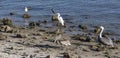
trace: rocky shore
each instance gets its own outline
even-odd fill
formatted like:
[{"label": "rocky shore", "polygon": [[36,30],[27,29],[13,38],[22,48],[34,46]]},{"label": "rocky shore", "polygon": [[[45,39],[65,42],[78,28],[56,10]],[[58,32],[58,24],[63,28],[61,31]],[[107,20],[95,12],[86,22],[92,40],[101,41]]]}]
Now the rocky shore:
[{"label": "rocky shore", "polygon": [[[62,33],[59,33],[61,32],[57,30],[57,28],[53,23],[48,21],[30,22],[29,21],[28,26],[14,26],[12,22],[9,18],[5,18],[0,21],[1,25],[0,23],[0,58],[120,58],[120,40],[117,40],[113,37],[118,36],[119,39],[120,37],[119,37],[120,35],[118,34],[117,34],[109,32],[104,32],[103,36],[109,36],[114,42],[115,47],[112,47],[100,44],[97,43],[96,40],[98,38],[99,28],[94,26],[85,25],[81,24],[79,25],[75,25],[70,21],[66,20],[66,27],[62,28]],[[71,44],[72,45],[66,46],[59,44],[54,43],[55,38],[58,36],[60,36],[56,34],[58,33],[62,34],[62,36],[61,40],[64,39],[70,40]],[[53,24],[52,26],[44,26],[48,24]],[[92,29],[89,29],[90,28]]]}]

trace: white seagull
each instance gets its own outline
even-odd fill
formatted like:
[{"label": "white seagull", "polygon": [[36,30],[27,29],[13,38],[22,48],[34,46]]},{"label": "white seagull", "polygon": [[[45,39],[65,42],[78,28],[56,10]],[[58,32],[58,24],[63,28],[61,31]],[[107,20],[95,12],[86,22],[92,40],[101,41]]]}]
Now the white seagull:
[{"label": "white seagull", "polygon": [[114,47],[113,42],[110,38],[103,38],[102,35],[104,28],[105,27],[101,26],[100,25],[101,31],[99,35],[98,41],[103,44],[108,45],[112,47]]},{"label": "white seagull", "polygon": [[26,6],[25,8],[25,12],[27,13],[28,12],[28,8]]},{"label": "white seagull", "polygon": [[63,27],[64,25],[64,21],[60,14],[61,13],[57,13],[57,17],[59,22]]}]

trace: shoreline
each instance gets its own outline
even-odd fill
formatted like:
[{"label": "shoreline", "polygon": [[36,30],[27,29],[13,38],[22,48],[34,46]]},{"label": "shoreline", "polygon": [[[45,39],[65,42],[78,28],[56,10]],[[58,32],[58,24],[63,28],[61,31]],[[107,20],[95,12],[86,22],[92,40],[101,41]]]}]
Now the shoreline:
[{"label": "shoreline", "polygon": [[[67,53],[69,54],[71,58],[107,58],[109,57],[116,58],[114,57],[119,58],[120,52],[119,42],[114,41],[116,48],[112,48],[108,46],[102,45],[98,45],[97,41],[96,43],[95,41],[98,35],[99,34],[95,34],[94,30],[95,28],[91,27],[92,29],[93,30],[89,30],[89,27],[91,26],[84,25],[76,25],[71,22],[69,24],[67,21],[67,25],[66,28],[63,28],[64,32],[63,30],[62,36],[63,38],[68,39],[70,40],[71,44],[70,46],[66,46],[54,43],[55,37],[57,36],[56,33],[58,32],[56,28],[56,26],[49,26],[49,22],[45,21],[39,23],[42,24],[38,27],[33,26],[35,25],[28,26],[31,28],[27,28],[19,26],[20,27],[16,26],[12,27],[7,25],[2,25],[1,26],[1,27],[5,26],[5,27],[7,26],[7,28],[5,31],[3,27],[3,30],[0,31],[0,47],[1,45],[0,52],[0,57],[7,58],[5,57],[18,58],[27,58],[34,57],[32,58],[41,57],[41,55],[50,55],[51,58],[54,58],[61,55],[64,55],[59,53]],[[110,32],[106,32],[105,30],[104,35],[110,36],[110,38],[114,38],[114,37],[116,34]],[[90,37],[90,41],[86,40],[89,35]],[[46,25],[47,25],[48,23],[48,26],[43,26]]]}]

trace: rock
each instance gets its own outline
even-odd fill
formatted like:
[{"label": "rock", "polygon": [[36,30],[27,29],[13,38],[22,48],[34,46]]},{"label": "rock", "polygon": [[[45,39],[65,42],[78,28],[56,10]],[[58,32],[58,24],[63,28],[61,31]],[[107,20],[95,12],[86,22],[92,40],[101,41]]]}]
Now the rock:
[{"label": "rock", "polygon": [[78,40],[88,42],[92,41],[92,39],[88,36],[86,34],[80,35],[79,34],[74,36],[71,38],[75,38],[73,39]]},{"label": "rock", "polygon": [[40,32],[38,33],[32,33],[32,35],[36,36],[40,36],[44,35],[44,34]]},{"label": "rock", "polygon": [[37,23],[36,21],[36,26],[41,26],[42,24],[39,20]]},{"label": "rock", "polygon": [[98,34],[101,30],[99,27],[97,27],[94,29],[94,33]]},{"label": "rock", "polygon": [[43,23],[45,24],[49,21],[46,20],[44,20]]},{"label": "rock", "polygon": [[28,14],[23,14],[22,18],[23,17],[24,18],[28,18],[32,17]]},{"label": "rock", "polygon": [[7,39],[7,35],[6,35],[2,33],[0,33],[0,40],[4,40]]},{"label": "rock", "polygon": [[4,17],[2,21],[3,25],[13,26],[13,24],[11,20],[12,19],[10,19],[6,17],[5,19]]},{"label": "rock", "polygon": [[17,34],[16,37],[21,38],[27,38],[29,36],[26,34]]},{"label": "rock", "polygon": [[58,21],[57,16],[58,15],[52,15],[52,21]]},{"label": "rock", "polygon": [[13,12],[8,13],[11,15],[15,15],[17,13]]},{"label": "rock", "polygon": [[70,55],[67,53],[63,53],[63,58],[70,58]]},{"label": "rock", "polygon": [[5,32],[7,32],[10,33],[8,32],[12,33],[13,32],[13,28],[9,27],[11,26],[4,25],[6,26],[1,26],[0,29],[0,31]]},{"label": "rock", "polygon": [[83,30],[87,30],[87,26],[85,25],[78,25],[80,26],[77,26]]},{"label": "rock", "polygon": [[29,25],[30,28],[35,28],[36,24],[35,26],[35,22],[30,22]]},{"label": "rock", "polygon": [[13,30],[10,26],[6,26],[5,28],[5,32],[11,32],[11,34]]},{"label": "rock", "polygon": [[98,51],[104,51],[105,49],[105,47],[101,45],[93,45],[92,47],[91,45],[91,50]]}]

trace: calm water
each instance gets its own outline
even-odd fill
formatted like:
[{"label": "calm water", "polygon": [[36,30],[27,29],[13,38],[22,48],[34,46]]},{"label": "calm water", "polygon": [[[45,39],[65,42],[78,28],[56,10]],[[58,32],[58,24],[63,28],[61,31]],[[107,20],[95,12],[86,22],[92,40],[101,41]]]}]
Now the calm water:
[{"label": "calm water", "polygon": [[[105,26],[106,29],[112,31],[116,32],[114,33],[119,33],[120,35],[120,0],[70,0],[72,1],[68,0],[0,0],[0,18],[6,17],[10,17],[14,21],[21,21],[24,19],[20,17],[22,16],[20,15],[24,14],[24,8],[25,6],[29,6],[33,9],[29,11],[29,15],[30,14],[33,16],[29,19],[34,20],[46,20],[44,19],[50,20],[51,17],[49,16],[52,14],[50,10],[52,8],[54,8],[56,12],[60,12],[64,19],[65,18],[69,18],[75,22],[76,22],[84,24],[95,25],[99,25],[97,26],[101,25]],[[18,14],[14,16],[10,16],[9,13],[13,11],[14,11]],[[17,24],[19,24],[22,22],[17,22]],[[84,18],[87,17],[89,18]]]}]

